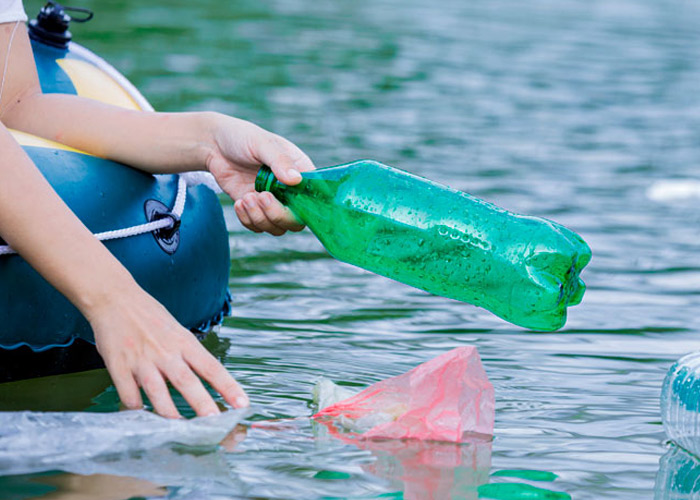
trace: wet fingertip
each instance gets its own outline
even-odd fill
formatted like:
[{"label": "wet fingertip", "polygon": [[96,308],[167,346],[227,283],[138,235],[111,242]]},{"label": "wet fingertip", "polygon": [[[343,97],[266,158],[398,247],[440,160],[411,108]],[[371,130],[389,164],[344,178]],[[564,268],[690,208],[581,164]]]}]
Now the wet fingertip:
[{"label": "wet fingertip", "polygon": [[234,403],[235,401],[235,406],[239,408],[245,408],[250,406],[250,402],[248,398],[244,396],[240,396],[236,398],[235,397]]},{"label": "wet fingertip", "polygon": [[120,410],[125,411],[132,411],[144,409],[146,408],[142,405],[133,405],[125,403],[122,401],[120,405]]}]

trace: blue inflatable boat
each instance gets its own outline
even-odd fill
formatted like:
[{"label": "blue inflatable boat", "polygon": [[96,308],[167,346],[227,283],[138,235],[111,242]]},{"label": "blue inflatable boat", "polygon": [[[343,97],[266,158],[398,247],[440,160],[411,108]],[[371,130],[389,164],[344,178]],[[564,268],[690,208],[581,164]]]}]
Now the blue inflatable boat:
[{"label": "blue inflatable boat", "polygon": [[[221,207],[216,193],[205,183],[197,183],[193,175],[153,175],[49,141],[17,131],[11,131],[57,192],[86,225],[128,269],[143,288],[158,300],[187,328],[202,331],[219,322],[231,307],[227,285],[230,264],[228,238]],[[80,312],[0,240],[0,382],[94,368],[101,364],[89,325]],[[109,64],[88,50],[72,42],[67,28],[69,19],[58,6],[48,5],[29,26],[42,92],[75,94],[115,105],[147,112],[153,109],[139,92]]]}]

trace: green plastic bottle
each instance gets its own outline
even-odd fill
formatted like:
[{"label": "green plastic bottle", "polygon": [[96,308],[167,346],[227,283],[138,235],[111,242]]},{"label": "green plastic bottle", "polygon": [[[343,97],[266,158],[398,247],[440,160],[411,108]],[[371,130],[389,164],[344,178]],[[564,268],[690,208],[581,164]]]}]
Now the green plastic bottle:
[{"label": "green plastic bottle", "polygon": [[581,237],[560,225],[545,219],[515,214],[461,192],[374,161],[364,160],[303,173],[302,183],[290,187],[278,181],[268,167],[261,167],[255,185],[257,191],[269,191],[311,229],[332,256],[343,261],[434,294],[470,303],[484,308],[510,322],[530,329],[552,331],[562,327],[566,320],[567,306],[579,304],[586,287],[578,275],[591,258],[591,250]]}]

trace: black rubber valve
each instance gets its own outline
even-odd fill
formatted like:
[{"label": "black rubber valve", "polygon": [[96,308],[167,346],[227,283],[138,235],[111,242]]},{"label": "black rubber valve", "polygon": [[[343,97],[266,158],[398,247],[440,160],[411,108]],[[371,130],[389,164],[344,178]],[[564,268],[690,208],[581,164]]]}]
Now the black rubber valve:
[{"label": "black rubber valve", "polygon": [[89,21],[93,16],[93,12],[88,9],[75,7],[70,7],[64,6],[56,2],[49,1],[40,11],[36,19],[30,20],[28,28],[30,39],[61,49],[66,49],[72,38],[70,31],[68,29],[71,21],[80,23]]}]

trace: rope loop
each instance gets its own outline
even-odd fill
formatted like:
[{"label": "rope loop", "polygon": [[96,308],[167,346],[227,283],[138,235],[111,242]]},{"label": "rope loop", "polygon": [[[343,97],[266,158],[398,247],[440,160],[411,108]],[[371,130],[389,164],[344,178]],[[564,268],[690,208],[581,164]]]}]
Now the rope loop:
[{"label": "rope loop", "polygon": [[[162,231],[166,231],[165,236],[174,234],[180,226],[181,222],[181,218],[185,207],[187,191],[187,183],[184,177],[179,174],[176,198],[170,213],[163,214],[158,218],[150,222],[129,227],[93,234],[99,241],[105,241],[130,237],[152,232],[155,233]],[[0,245],[0,256],[16,254],[17,252],[8,245]]]}]

